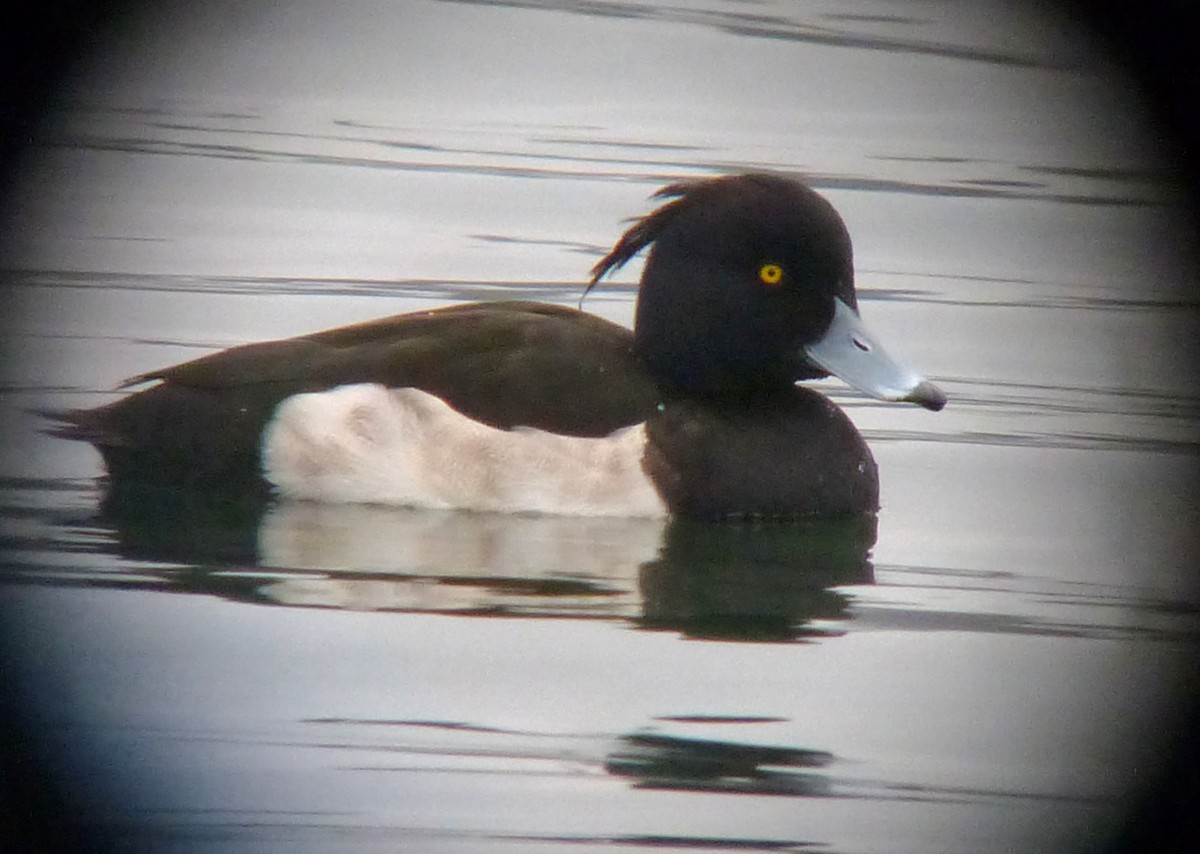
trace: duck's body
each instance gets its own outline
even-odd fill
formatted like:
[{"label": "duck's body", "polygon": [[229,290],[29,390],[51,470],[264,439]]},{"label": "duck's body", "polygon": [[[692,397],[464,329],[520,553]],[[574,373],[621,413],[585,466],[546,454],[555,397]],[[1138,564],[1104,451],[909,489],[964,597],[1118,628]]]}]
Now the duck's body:
[{"label": "duck's body", "polygon": [[655,387],[632,355],[632,333],[620,326],[569,308],[531,302],[499,302],[464,305],[386,318],[296,338],[245,345],[130,379],[127,385],[158,381],[157,385],[103,407],[72,413],[74,435],[98,446],[111,474],[142,479],[175,480],[191,487],[218,488],[261,477],[264,433],[281,403],[295,396],[369,383],[385,389],[416,388],[439,398],[470,419],[501,431],[522,426],[570,436],[600,437],[646,419],[657,402]]},{"label": "duck's body", "polygon": [[831,205],[798,183],[774,176],[750,175],[669,187],[660,194],[676,199],[638,222],[597,266],[593,282],[653,243],[642,281],[635,331],[573,309],[531,302],[477,303],[393,317],[296,338],[234,348],[130,380],[158,384],[103,407],[66,413],[58,434],[91,442],[101,451],[112,481],[159,483],[215,492],[270,487],[291,497],[509,511],[637,515],[676,513],[709,517],[842,515],[877,509],[878,479],[869,450],[847,417],[823,396],[794,382],[837,371],[871,394],[941,408],[941,393],[877,353],[856,318],[848,236]]}]

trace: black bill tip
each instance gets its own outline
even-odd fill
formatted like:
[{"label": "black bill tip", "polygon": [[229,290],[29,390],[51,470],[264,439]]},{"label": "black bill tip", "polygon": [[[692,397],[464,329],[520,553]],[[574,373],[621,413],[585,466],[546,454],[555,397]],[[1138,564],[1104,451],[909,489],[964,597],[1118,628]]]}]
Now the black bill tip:
[{"label": "black bill tip", "polygon": [[915,403],[932,411],[940,411],[946,405],[947,397],[936,385],[927,381],[921,381],[903,400],[907,402]]}]

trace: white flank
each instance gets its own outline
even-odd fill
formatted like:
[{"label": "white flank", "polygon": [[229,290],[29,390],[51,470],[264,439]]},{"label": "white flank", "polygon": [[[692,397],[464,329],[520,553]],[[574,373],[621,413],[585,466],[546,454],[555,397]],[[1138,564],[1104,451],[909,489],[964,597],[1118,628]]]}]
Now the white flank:
[{"label": "white flank", "polygon": [[283,497],[338,503],[367,503],[498,512],[604,516],[662,517],[667,509],[640,465],[646,436],[641,425],[621,429],[601,438],[568,437],[530,428],[503,430],[480,424],[455,411],[437,397],[412,388],[389,389],[377,384],[359,384],[290,397],[280,404],[262,436],[264,475]]}]

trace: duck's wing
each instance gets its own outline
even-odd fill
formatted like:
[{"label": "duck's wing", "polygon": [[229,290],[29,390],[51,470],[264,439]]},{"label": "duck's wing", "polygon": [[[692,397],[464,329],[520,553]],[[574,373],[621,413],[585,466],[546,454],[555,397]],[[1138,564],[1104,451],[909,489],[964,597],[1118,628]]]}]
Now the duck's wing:
[{"label": "duck's wing", "polygon": [[394,316],[290,339],[244,345],[130,379],[126,386],[157,380],[165,385],[215,391],[279,389],[281,396],[354,383],[378,383],[388,387],[415,387],[441,397],[467,416],[499,428],[526,426],[574,435],[596,436],[645,419],[657,401],[657,391],[632,353],[633,335],[624,327],[574,309],[534,302],[471,303],[427,312]]},{"label": "duck's wing", "polygon": [[633,335],[624,327],[575,310],[541,303],[511,302],[471,304],[386,318],[295,338],[244,345],[130,379],[125,385],[157,383],[106,406],[60,414],[56,435],[90,441],[102,450],[110,467],[134,457],[150,462],[158,451],[171,455],[174,465],[230,471],[241,466],[258,467],[258,443],[264,426],[280,402],[291,395],[358,383],[377,383],[391,388],[414,387],[438,396],[465,415],[501,429],[522,426],[581,436],[599,436],[645,419],[657,404],[657,390],[632,353]]}]

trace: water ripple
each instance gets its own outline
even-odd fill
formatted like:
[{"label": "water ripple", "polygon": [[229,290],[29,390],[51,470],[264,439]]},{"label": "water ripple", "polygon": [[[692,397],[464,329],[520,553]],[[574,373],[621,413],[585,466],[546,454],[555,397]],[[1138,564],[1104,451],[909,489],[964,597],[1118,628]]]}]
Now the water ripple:
[{"label": "water ripple", "polygon": [[[1007,66],[1062,69],[1076,67],[1075,61],[1062,57],[1051,58],[1018,51],[992,49],[944,41],[915,39],[862,31],[842,26],[829,26],[794,19],[784,14],[749,13],[732,9],[699,9],[692,7],[632,2],[625,0],[441,0],[445,2],[502,7],[559,11],[589,16],[622,18],[707,27],[738,36],[779,40],[831,47],[913,54]],[[917,18],[894,16],[824,14],[823,20],[863,24],[914,25],[922,22]]]},{"label": "water ripple", "polygon": [[[603,138],[587,127],[576,137],[569,133],[545,134],[543,127],[519,127],[486,133],[487,145],[476,142],[483,129],[443,130],[441,140],[413,138],[418,129],[382,126],[335,118],[322,125],[299,130],[253,127],[246,122],[208,121],[207,115],[183,114],[167,121],[161,111],[82,104],[71,105],[63,130],[41,142],[47,146],[137,154],[402,171],[553,179],[661,182],[754,169],[801,173],[812,186],[824,190],[845,190],[919,196],[1047,201],[1061,204],[1130,207],[1177,205],[1170,175],[1160,170],[1124,168],[1105,164],[1002,163],[966,158],[869,154],[866,161],[908,162],[926,167],[911,178],[898,178],[893,171],[819,172],[800,162],[756,161],[745,156],[697,156],[703,149],[696,146],[635,139]],[[325,129],[331,125],[342,130],[336,134]],[[647,156],[628,156],[637,150]]]}]

